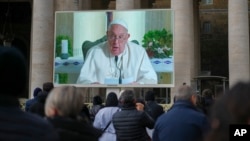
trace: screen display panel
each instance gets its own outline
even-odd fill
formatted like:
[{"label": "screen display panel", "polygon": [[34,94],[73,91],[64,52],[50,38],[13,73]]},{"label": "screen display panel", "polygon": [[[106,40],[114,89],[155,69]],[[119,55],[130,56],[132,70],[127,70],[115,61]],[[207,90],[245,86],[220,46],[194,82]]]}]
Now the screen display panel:
[{"label": "screen display panel", "polygon": [[173,23],[174,14],[172,10],[168,9],[153,9],[147,10],[115,10],[69,11],[56,11],[55,16],[54,56],[54,63],[53,76],[55,85],[73,84],[79,87],[174,87],[174,43],[173,33],[174,21]]}]

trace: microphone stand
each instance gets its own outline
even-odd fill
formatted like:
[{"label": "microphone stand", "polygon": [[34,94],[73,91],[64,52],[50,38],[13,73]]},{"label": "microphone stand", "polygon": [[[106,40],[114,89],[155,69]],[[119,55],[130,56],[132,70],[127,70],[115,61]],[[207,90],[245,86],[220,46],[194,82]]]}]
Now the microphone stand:
[{"label": "microphone stand", "polygon": [[121,69],[119,69],[119,84],[122,84],[121,71]]},{"label": "microphone stand", "polygon": [[121,68],[119,68],[117,63],[118,61],[118,56],[115,56],[116,67],[119,69],[119,84],[122,84],[121,72]]}]

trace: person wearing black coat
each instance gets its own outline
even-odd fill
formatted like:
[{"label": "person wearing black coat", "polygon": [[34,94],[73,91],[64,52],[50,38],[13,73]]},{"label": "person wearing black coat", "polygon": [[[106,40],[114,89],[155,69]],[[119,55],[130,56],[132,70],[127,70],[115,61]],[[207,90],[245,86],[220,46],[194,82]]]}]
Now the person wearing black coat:
[{"label": "person wearing black coat", "polygon": [[21,110],[20,105],[18,99],[24,91],[26,87],[27,81],[27,69],[24,56],[22,55],[20,51],[13,47],[0,47],[0,106],[0,140],[3,141],[58,141],[58,135],[51,124],[44,119],[38,116]]},{"label": "person wearing black coat", "polygon": [[42,91],[40,92],[39,93],[37,97],[37,101],[32,105],[31,106],[29,111],[28,112],[39,115],[39,116],[44,117],[45,117],[45,110],[44,112],[45,102],[48,95],[48,92]]},{"label": "person wearing black coat", "polygon": [[151,140],[146,131],[146,127],[150,129],[152,129],[154,125],[154,121],[146,112],[142,111],[138,111],[136,108],[135,101],[136,101],[134,91],[130,90],[124,90],[121,95],[120,99],[121,105],[121,111],[116,112],[113,116],[113,124],[116,131],[117,139],[117,141],[147,141]]},{"label": "person wearing black coat", "polygon": [[[161,116],[164,112],[164,110],[162,106],[158,104],[155,100],[155,95],[154,91],[152,91],[150,90],[146,92],[145,99],[146,103],[145,104],[145,112],[149,114],[154,120],[156,122],[159,116]],[[148,135],[152,138],[152,136],[154,129],[149,129],[147,128]]]},{"label": "person wearing black coat", "polygon": [[158,117],[164,113],[164,110],[162,106],[158,104],[155,100],[155,93],[152,91],[147,91],[146,95],[145,96],[145,102],[146,100],[145,108],[145,112],[146,112],[156,121]]},{"label": "person wearing black coat", "polygon": [[29,112],[39,115],[42,117],[45,117],[45,112],[44,108],[46,99],[47,98],[50,91],[54,88],[54,84],[51,82],[44,82],[43,84],[43,88],[41,92],[38,93],[37,100],[34,104],[31,105]]},{"label": "person wearing black coat", "polygon": [[29,111],[31,106],[35,103],[37,102],[39,92],[43,91],[42,90],[42,89],[38,87],[34,89],[33,94],[33,98],[29,99],[25,102],[25,111],[28,112]]},{"label": "person wearing black coat", "polygon": [[93,126],[84,120],[82,119],[72,118],[68,117],[56,116],[57,117],[49,118],[48,119],[48,120],[56,129],[60,137],[61,141],[97,141],[101,134],[101,131],[97,129],[93,128]]}]

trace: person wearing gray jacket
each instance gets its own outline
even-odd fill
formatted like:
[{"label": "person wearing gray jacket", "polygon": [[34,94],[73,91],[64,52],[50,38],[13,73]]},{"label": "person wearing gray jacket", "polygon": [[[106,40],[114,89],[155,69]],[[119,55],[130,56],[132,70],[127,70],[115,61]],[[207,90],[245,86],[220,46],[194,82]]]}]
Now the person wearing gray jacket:
[{"label": "person wearing gray jacket", "polygon": [[133,90],[124,90],[121,95],[120,99],[121,105],[121,111],[116,112],[113,116],[113,124],[116,131],[117,139],[117,141],[125,141],[123,140],[132,141],[149,141],[151,140],[146,131],[146,127],[150,129],[152,129],[154,125],[154,121],[146,112],[137,110],[135,104],[135,95]]}]

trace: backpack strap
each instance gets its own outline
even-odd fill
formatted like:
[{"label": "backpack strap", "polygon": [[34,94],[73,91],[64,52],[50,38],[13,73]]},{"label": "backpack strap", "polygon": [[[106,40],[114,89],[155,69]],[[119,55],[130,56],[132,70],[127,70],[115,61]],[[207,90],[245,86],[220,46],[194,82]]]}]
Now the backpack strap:
[{"label": "backpack strap", "polygon": [[106,126],[102,131],[104,133],[111,123],[112,121],[111,119]]},{"label": "backpack strap", "polygon": [[[104,133],[111,123],[112,121],[112,119],[111,119],[106,126],[102,131]],[[117,112],[121,109],[119,107],[116,112]]]}]

